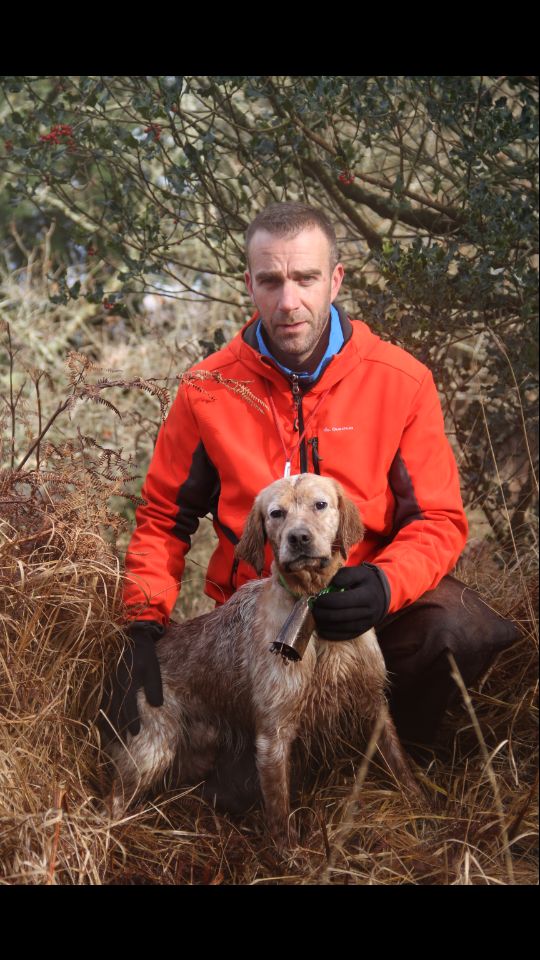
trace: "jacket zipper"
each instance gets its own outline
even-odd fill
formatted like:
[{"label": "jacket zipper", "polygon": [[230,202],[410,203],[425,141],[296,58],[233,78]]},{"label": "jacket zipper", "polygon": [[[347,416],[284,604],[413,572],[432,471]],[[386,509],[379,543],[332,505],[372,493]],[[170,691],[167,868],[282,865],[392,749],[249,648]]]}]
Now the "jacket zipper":
[{"label": "jacket zipper", "polygon": [[[302,402],[302,395],[300,389],[298,376],[292,373],[291,378],[291,386],[293,398],[293,402],[296,407],[296,415],[294,423],[294,429],[299,431],[300,435],[304,432],[304,428]],[[305,437],[300,444],[300,472],[304,473],[308,472],[308,464]]]},{"label": "jacket zipper", "polygon": [[312,437],[308,442],[312,448],[312,458],[314,470],[315,474],[320,475],[320,462],[324,459],[319,456],[318,443],[318,437]]}]

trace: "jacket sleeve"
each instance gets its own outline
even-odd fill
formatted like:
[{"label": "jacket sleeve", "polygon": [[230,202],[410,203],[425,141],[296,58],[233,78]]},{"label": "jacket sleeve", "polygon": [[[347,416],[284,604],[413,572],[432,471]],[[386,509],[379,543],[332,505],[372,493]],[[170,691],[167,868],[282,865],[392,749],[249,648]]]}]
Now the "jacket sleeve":
[{"label": "jacket sleeve", "polygon": [[191,536],[199,526],[199,519],[208,512],[219,489],[217,474],[205,451],[187,394],[188,388],[181,385],[166,421],[160,429],[155,449],[141,493],[146,502],[136,510],[136,527],[126,553],[124,599],[128,619],[151,620],[167,625],[178,595],[185,564],[185,557],[191,545]]},{"label": "jacket sleeve", "polygon": [[394,612],[418,599],[423,593],[436,587],[439,582],[454,566],[466,542],[468,525],[463,506],[455,457],[445,434],[443,415],[436,387],[431,373],[427,371],[414,399],[401,439],[400,446],[389,471],[389,481],[396,503],[391,541],[371,560],[386,576],[389,592],[389,612]]}]

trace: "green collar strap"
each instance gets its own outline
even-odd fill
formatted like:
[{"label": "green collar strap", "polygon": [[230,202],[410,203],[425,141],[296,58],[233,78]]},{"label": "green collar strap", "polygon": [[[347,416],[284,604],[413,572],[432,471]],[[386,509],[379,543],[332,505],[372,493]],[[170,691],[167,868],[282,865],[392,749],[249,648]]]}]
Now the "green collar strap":
[{"label": "green collar strap", "polygon": [[[318,597],[333,592],[344,592],[344,588],[337,588],[331,585],[330,585],[320,590],[317,594],[306,598],[309,606],[311,607]],[[280,572],[278,572],[278,578],[281,584],[295,600],[299,600],[304,599],[303,596],[292,591],[288,585]]]}]

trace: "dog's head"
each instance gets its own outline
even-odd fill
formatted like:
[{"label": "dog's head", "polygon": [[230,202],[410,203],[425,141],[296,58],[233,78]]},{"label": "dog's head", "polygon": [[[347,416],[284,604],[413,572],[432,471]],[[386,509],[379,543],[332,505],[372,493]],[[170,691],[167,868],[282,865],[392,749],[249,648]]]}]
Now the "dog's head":
[{"label": "dog's head", "polygon": [[247,561],[260,575],[263,569],[265,539],[270,542],[278,568],[288,581],[309,590],[316,585],[320,588],[328,583],[346,558],[351,547],[363,538],[363,527],[356,505],[345,496],[343,489],[337,481],[312,474],[301,474],[294,477],[281,479],[266,487],[257,497],[246,522],[242,536],[235,550],[236,557]]}]

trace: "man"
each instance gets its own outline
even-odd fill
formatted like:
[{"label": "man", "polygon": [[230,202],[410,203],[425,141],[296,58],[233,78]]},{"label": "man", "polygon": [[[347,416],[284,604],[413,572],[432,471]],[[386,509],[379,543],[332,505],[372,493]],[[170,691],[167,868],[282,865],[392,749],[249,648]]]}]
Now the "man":
[{"label": "man", "polygon": [[[186,555],[200,518],[211,511],[219,543],[209,563],[205,591],[220,604],[256,572],[233,555],[255,495],[270,482],[289,473],[316,472],[338,479],[359,508],[367,532],[332,582],[343,589],[318,599],[312,609],[320,637],[345,642],[375,625],[391,679],[390,706],[399,732],[406,743],[430,743],[457,686],[451,677],[447,653],[452,652],[467,685],[475,681],[499,651],[515,640],[515,627],[492,612],[475,593],[448,575],[466,543],[467,528],[455,461],[445,434],[440,404],[431,372],[409,354],[374,335],[362,321],[350,319],[335,303],[345,272],[338,259],[334,229],[321,211],[299,204],[273,204],[258,215],[248,229],[246,285],[257,311],[231,343],[193,368],[206,373],[206,379],[181,386],[159,438],[142,492],[147,504],[137,510],[137,526],[127,551],[125,600],[133,620],[129,630],[131,641],[116,679],[109,716],[116,729],[139,730],[135,693],[142,686],[151,705],[162,703],[161,679],[154,644],[166,626],[178,593]],[[269,574],[270,553],[263,576]]]}]

